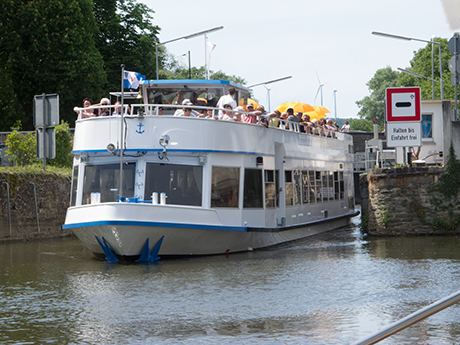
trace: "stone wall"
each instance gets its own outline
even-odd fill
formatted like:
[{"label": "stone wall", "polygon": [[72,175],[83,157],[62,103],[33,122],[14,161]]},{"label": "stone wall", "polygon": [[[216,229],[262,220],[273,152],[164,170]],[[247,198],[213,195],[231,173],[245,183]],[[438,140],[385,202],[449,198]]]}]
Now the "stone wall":
[{"label": "stone wall", "polygon": [[[70,189],[70,179],[46,172],[39,172],[35,173],[0,173],[0,240],[24,240],[68,236],[71,232],[62,230],[60,226],[64,223],[66,211],[69,205]],[[11,229],[10,229],[8,215],[8,204],[7,187],[4,182],[9,184],[10,205]],[[37,200],[38,218],[38,227],[37,223],[34,194],[34,187],[31,183],[35,184]]]},{"label": "stone wall", "polygon": [[363,225],[367,227],[368,234],[381,236],[394,235],[398,236],[407,235],[439,235],[460,233],[460,228],[457,224],[460,219],[460,212],[457,199],[448,199],[435,189],[444,170],[440,167],[411,167],[409,168],[373,169],[369,174],[360,176],[360,189],[362,197],[362,217]]}]

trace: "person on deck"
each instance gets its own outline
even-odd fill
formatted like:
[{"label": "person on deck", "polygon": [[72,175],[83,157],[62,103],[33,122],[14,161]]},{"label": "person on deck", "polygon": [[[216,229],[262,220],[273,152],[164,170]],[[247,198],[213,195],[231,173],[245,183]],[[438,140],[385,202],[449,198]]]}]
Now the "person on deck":
[{"label": "person on deck", "polygon": [[[228,91],[227,95],[225,95],[221,96],[216,106],[219,108],[224,108],[222,107],[226,104],[230,104],[232,107],[232,109],[235,109],[237,106],[237,104],[235,100],[234,99],[235,93],[236,95],[236,90],[234,87],[230,87],[228,90]],[[222,118],[223,114],[222,110],[219,110],[219,118]]]}]

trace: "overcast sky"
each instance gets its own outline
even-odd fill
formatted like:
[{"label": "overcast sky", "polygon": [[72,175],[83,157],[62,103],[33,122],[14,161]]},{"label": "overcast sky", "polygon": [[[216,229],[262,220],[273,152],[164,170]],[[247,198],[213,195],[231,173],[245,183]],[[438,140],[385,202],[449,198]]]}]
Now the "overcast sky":
[{"label": "overcast sky", "polygon": [[[373,76],[376,70],[388,66],[394,69],[408,67],[415,51],[426,46],[423,42],[398,40],[371,35],[372,30],[430,41],[433,36],[450,39],[454,33],[449,29],[441,0],[300,0],[230,1],[208,0],[191,1],[139,0],[155,11],[154,24],[162,28],[158,39],[162,42],[220,26],[224,29],[208,34],[208,40],[216,45],[211,57],[210,69],[242,77],[251,85],[288,76],[293,78],[253,88],[254,95],[266,109],[274,110],[279,104],[289,101],[298,101],[321,106],[320,92],[315,99],[320,84],[323,84],[323,105],[331,111],[330,117],[355,117],[359,109],[354,103],[370,94],[366,84]],[[165,45],[168,51],[188,67],[188,59],[180,55],[190,53],[192,66],[201,67],[205,62],[205,36],[195,38],[173,42]],[[267,103],[267,86],[270,90],[270,105]],[[333,95],[336,89],[336,105]],[[450,55],[441,57],[449,60]],[[146,76],[152,80],[156,76]]]}]

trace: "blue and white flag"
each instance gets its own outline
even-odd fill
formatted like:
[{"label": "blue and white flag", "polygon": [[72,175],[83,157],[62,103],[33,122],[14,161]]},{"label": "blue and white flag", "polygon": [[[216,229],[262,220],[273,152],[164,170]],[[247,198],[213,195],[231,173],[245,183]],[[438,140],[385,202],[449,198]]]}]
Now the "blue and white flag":
[{"label": "blue and white flag", "polygon": [[138,89],[140,82],[146,78],[145,76],[140,74],[136,72],[124,71],[124,77],[123,84],[124,88],[134,89]]}]

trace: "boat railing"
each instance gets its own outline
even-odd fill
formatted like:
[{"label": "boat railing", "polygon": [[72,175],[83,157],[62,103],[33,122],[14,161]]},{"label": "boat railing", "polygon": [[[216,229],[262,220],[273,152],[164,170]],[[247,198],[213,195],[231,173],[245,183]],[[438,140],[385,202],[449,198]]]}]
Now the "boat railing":
[{"label": "boat railing", "polygon": [[[190,118],[204,119],[212,119],[222,121],[231,121],[244,123],[250,125],[260,125],[267,127],[283,130],[318,136],[326,138],[339,139],[344,134],[339,132],[319,126],[312,126],[305,124],[274,117],[269,114],[259,115],[255,115],[249,112],[215,107],[192,105],[153,104],[133,104],[129,105],[124,105],[124,115],[128,118],[150,116],[175,116],[176,110],[191,109],[194,115]],[[73,109],[78,113],[78,120],[88,118],[83,115],[85,111],[104,108],[110,110],[106,116],[119,116],[121,113],[121,105],[93,106],[85,108],[77,108]],[[230,120],[222,117],[222,112],[228,112],[233,114],[241,114],[241,121],[237,120],[238,115],[233,116]],[[208,110],[211,113],[206,116],[200,116],[202,109]],[[249,116],[256,117],[254,121],[247,120]],[[88,117],[98,117],[94,115]]]},{"label": "boat railing", "polygon": [[459,302],[460,302],[460,290],[427,306],[401,319],[373,334],[365,338],[353,343],[352,345],[368,345],[375,344],[388,337],[416,323],[451,306]]}]

